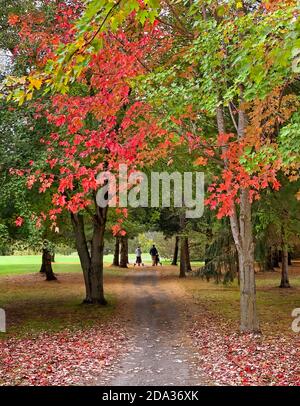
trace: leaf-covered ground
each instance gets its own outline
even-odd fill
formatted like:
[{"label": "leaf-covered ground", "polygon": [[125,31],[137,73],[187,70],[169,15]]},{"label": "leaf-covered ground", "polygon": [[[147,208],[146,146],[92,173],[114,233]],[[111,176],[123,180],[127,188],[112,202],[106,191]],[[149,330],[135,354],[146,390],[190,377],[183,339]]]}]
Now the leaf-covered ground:
[{"label": "leaf-covered ground", "polygon": [[58,281],[47,283],[38,272],[25,275],[9,275],[0,277],[0,307],[5,308],[7,319],[7,334],[0,334],[0,385],[32,385],[36,386],[51,385],[70,385],[87,384],[96,377],[101,376],[109,365],[117,360],[127,348],[127,334],[124,327],[125,323],[120,320],[117,304],[116,295],[112,294],[112,286],[119,284],[120,272],[114,269],[109,269],[105,271],[107,306],[83,306],[81,303],[85,293],[82,274],[74,272],[70,273],[64,272],[64,264],[56,263]]},{"label": "leaf-covered ground", "polygon": [[190,332],[194,345],[197,349],[199,362],[204,373],[217,385],[229,385],[258,386],[263,385],[290,386],[300,386],[300,357],[299,336],[295,335],[276,335],[272,336],[268,335],[239,334],[231,324],[223,321],[217,320],[216,315],[210,315],[206,314],[201,316],[195,323]]},{"label": "leaf-covered ground", "polygon": [[300,334],[292,333],[292,310],[300,307],[300,261],[293,261],[293,266],[289,268],[290,278],[292,289],[279,289],[280,279],[280,268],[273,272],[258,273],[256,277],[257,291],[257,304],[262,335],[239,335],[239,326],[240,295],[237,281],[226,286],[222,284],[217,285],[213,280],[208,283],[198,278],[188,278],[182,283],[188,295],[191,299],[190,309],[196,320],[190,329],[190,334],[198,356],[200,366],[213,383],[219,385],[300,385]]},{"label": "leaf-covered ground", "polygon": [[113,320],[110,324],[76,331],[64,330],[57,333],[41,333],[35,337],[28,335],[21,338],[10,338],[6,340],[0,340],[0,385],[33,385],[37,386],[60,385],[73,385],[85,383],[102,374],[104,369],[114,361],[124,350],[124,342],[126,342],[126,334],[123,327]]},{"label": "leaf-covered ground", "polygon": [[[148,351],[154,351],[156,355],[151,354],[148,362],[142,347],[141,366],[145,371],[143,376],[139,368],[136,376],[145,383],[149,378],[149,368],[153,370],[153,377],[163,384],[162,370],[168,370],[157,355],[166,353],[152,333],[156,315],[156,327],[162,325],[162,335],[167,335],[165,340],[169,343],[168,334],[178,333],[192,357],[178,357],[185,362],[176,364],[175,373],[182,377],[182,368],[188,362],[193,373],[194,368],[201,372],[201,378],[197,384],[207,382],[214,385],[300,385],[300,336],[291,332],[291,310],[299,306],[300,280],[300,263],[290,273],[293,288],[286,290],[278,289],[280,272],[257,275],[259,313],[263,336],[243,335],[238,334],[239,304],[239,292],[236,283],[229,286],[218,285],[190,277],[179,281],[177,268],[164,266],[157,270],[157,279],[154,285],[150,277],[154,269],[143,269],[145,275],[141,275],[141,270],[131,269],[123,273],[110,269],[106,276],[106,289],[110,305],[103,307],[87,307],[80,304],[85,293],[81,273],[58,273],[59,282],[48,284],[37,274],[6,276],[0,277],[0,306],[7,310],[8,333],[0,337],[0,385],[55,385],[106,384],[120,372],[120,363],[125,353],[131,357],[136,355],[131,345],[132,338],[145,338],[141,323],[136,321],[136,307],[144,323],[143,328],[149,331],[149,339],[154,339],[154,343],[148,343]],[[175,328],[166,328],[165,321],[169,313],[170,324],[174,320]],[[159,367],[152,368],[153,358],[158,358]],[[149,291],[143,291],[142,286],[149,283]],[[155,312],[151,311],[151,302],[155,305]],[[152,297],[148,306],[146,298]],[[174,302],[178,310],[174,312]],[[168,381],[172,375],[167,375]]]}]

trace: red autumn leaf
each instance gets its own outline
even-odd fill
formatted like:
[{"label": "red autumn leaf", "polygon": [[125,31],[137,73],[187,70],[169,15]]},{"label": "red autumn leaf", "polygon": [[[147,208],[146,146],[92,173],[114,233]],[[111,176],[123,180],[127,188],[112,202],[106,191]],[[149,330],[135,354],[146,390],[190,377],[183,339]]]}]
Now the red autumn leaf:
[{"label": "red autumn leaf", "polygon": [[194,165],[198,166],[202,166],[206,165],[208,161],[207,158],[201,157],[197,158],[194,162]]},{"label": "red autumn leaf", "polygon": [[15,219],[15,224],[17,227],[21,227],[24,221],[24,220],[23,218],[19,216],[20,217],[17,217],[16,221]]},{"label": "red autumn leaf", "polygon": [[8,23],[12,26],[16,25],[20,20],[19,16],[15,14],[10,14],[8,17]]}]

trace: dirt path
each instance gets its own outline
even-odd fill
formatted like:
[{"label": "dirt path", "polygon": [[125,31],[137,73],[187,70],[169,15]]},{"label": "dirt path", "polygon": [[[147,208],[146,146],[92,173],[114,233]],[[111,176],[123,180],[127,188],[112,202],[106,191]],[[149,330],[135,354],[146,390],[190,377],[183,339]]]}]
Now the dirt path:
[{"label": "dirt path", "polygon": [[201,385],[206,384],[205,379],[196,365],[192,348],[189,344],[185,331],[187,317],[187,313],[183,303],[181,290],[173,280],[165,281],[151,268],[147,268],[131,273],[126,277],[120,293],[123,292],[123,298],[121,298],[121,306],[132,336],[129,353],[109,370],[104,380],[97,381],[98,385],[126,386],[131,385],[147,386],[156,385]]}]

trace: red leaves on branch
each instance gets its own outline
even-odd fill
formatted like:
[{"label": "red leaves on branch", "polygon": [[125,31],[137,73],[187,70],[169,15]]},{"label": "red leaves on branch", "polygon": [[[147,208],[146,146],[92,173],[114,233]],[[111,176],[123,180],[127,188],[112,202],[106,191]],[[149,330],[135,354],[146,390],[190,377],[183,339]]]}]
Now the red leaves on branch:
[{"label": "red leaves on branch", "polygon": [[126,235],[126,231],[122,229],[122,228],[120,224],[116,224],[112,226],[111,229],[114,236],[124,236]]},{"label": "red leaves on branch", "polygon": [[[280,168],[280,161],[272,159],[269,155],[268,148],[264,150],[265,155],[261,154],[260,161],[256,155],[262,151],[262,145],[255,138],[246,136],[242,139],[237,138],[236,134],[230,133],[219,134],[216,140],[206,138],[202,135],[197,135],[187,132],[182,142],[187,141],[191,153],[198,155],[194,163],[197,166],[201,166],[214,165],[214,173],[216,164],[222,168],[219,175],[214,177],[214,182],[210,184],[207,190],[209,194],[206,200],[206,204],[213,210],[217,210],[217,217],[220,219],[225,216],[230,216],[233,212],[234,205],[240,203],[240,192],[248,189],[251,202],[260,198],[261,191],[269,187],[275,190],[279,189],[281,185],[277,178],[277,174]],[[250,154],[254,152],[254,157]]]},{"label": "red leaves on branch", "polygon": [[279,166],[279,162],[275,161],[271,165],[268,159],[257,162],[253,168],[247,168],[243,159],[245,152],[252,149],[255,150],[254,146],[247,142],[247,138],[243,139],[234,139],[234,134],[220,134],[217,141],[217,145],[221,148],[221,158],[224,163],[224,167],[220,176],[215,183],[211,184],[208,190],[210,194],[205,203],[213,210],[218,209],[217,217],[219,218],[232,215],[234,204],[239,203],[241,190],[249,190],[249,195],[251,202],[260,198],[260,192],[264,189],[270,187],[277,191],[281,186],[277,178],[277,174]]},{"label": "red leaves on branch", "polygon": [[12,26],[16,25],[20,20],[19,16],[14,14],[10,14],[8,17],[8,23]]},{"label": "red leaves on branch", "polygon": [[[134,100],[129,81],[146,71],[144,62],[153,53],[153,60],[165,49],[167,41],[156,26],[149,27],[143,32],[128,37],[121,31],[115,34],[102,34],[103,47],[92,58],[77,80],[78,86],[82,86],[81,90],[70,95],[54,95],[49,102],[43,99],[35,103],[36,118],[45,117],[50,125],[56,127],[51,134],[43,134],[41,141],[45,146],[47,153],[46,162],[35,163],[21,173],[27,177],[27,187],[32,188],[36,183],[41,193],[50,190],[54,207],[49,210],[60,208],[74,213],[91,205],[98,187],[96,180],[97,174],[105,169],[116,173],[120,163],[128,164],[128,171],[151,164],[160,157],[165,157],[172,144],[168,140],[169,134],[158,126],[149,106],[143,102]],[[80,2],[75,2],[76,8],[70,7],[62,2],[55,11],[53,21],[46,24],[41,15],[34,18],[30,15],[24,16],[20,25],[20,36],[25,43],[37,44],[39,50],[36,65],[45,64],[48,58],[55,58],[54,52],[59,42],[70,42],[74,34],[73,22],[80,9]],[[55,221],[58,212],[51,212],[50,218]],[[24,44],[27,56],[32,51]]]},{"label": "red leaves on branch", "polygon": [[44,67],[48,59],[56,57],[54,51],[57,46],[61,43],[67,43],[74,38],[74,22],[78,16],[82,7],[82,2],[79,0],[73,0],[71,4],[63,1],[56,3],[53,18],[50,18],[42,13],[37,11],[20,16],[14,14],[9,16],[8,21],[10,25],[18,27],[21,41],[14,51],[15,54],[26,52],[26,56],[31,61],[34,66]]},{"label": "red leaves on branch", "polygon": [[21,227],[24,221],[24,220],[23,218],[19,216],[15,221],[15,225],[18,227]]}]

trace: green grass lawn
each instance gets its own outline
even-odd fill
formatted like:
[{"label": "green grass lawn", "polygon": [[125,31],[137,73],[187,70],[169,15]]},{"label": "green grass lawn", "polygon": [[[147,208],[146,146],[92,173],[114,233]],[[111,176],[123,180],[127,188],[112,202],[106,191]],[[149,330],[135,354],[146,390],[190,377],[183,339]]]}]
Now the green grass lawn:
[{"label": "green grass lawn", "polygon": [[[39,271],[41,264],[41,256],[37,255],[16,255],[12,256],[0,256],[0,276],[35,273]],[[81,272],[80,262],[77,255],[56,255],[54,264],[53,265],[54,272],[59,273]],[[113,263],[113,254],[104,255],[104,261],[106,268]],[[151,264],[151,258],[149,254],[143,254],[143,262],[148,265]],[[129,261],[132,265],[135,261],[135,254],[129,254]],[[164,265],[170,264],[170,260],[162,260]],[[192,265],[196,267],[202,264],[199,262],[194,262]]]},{"label": "green grass lawn", "polygon": [[[35,273],[39,271],[41,264],[41,256],[37,255],[26,255],[22,256],[0,256],[0,276]],[[77,255],[63,256],[65,255],[56,255],[53,265],[54,272],[59,273],[81,272],[80,262]],[[111,264],[113,259],[113,255],[107,255],[103,258],[106,266]],[[134,255],[130,260],[134,261]]]},{"label": "green grass lawn", "polygon": [[[41,264],[41,256],[35,255],[37,256],[32,255],[28,256],[0,256],[0,276],[35,273],[39,271]],[[78,257],[74,256],[57,256],[55,265],[53,263],[54,272],[80,272],[80,266]]]}]

